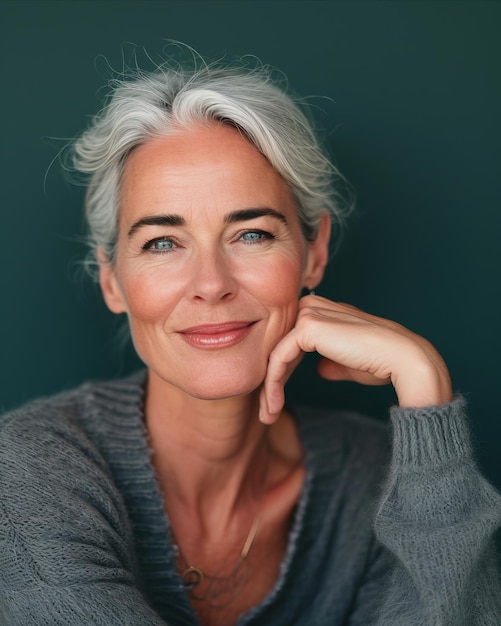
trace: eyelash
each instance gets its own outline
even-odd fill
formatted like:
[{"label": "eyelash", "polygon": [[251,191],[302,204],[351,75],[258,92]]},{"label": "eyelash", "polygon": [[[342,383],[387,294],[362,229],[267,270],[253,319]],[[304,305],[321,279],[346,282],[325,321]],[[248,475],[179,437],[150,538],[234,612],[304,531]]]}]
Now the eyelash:
[{"label": "eyelash", "polygon": [[[154,254],[166,254],[172,252],[177,246],[174,240],[170,237],[163,236],[165,237],[160,237],[149,240],[142,245],[142,251],[148,251]],[[266,241],[273,240],[276,238],[274,234],[260,229],[249,229],[239,233],[237,238],[242,240],[245,245],[255,245],[264,243]],[[174,247],[163,250],[154,249],[154,245],[161,242],[170,242]],[[260,235],[261,238],[254,240],[243,240],[243,237],[248,234],[252,234],[254,233]]]},{"label": "eyelash", "polygon": [[258,234],[262,236],[262,238],[252,241],[243,241],[247,245],[253,245],[263,243],[268,240],[273,240],[276,238],[274,234],[270,233],[270,232],[259,229],[247,229],[249,230],[242,231],[239,235],[239,239],[241,239],[247,234],[253,233]]},{"label": "eyelash", "polygon": [[[150,252],[154,254],[165,254],[172,251],[176,246],[175,242],[172,238],[163,236],[165,237],[160,237],[149,240],[142,245],[141,250]],[[173,247],[167,250],[156,250],[153,246],[157,243],[161,242],[168,242],[174,245]]]}]

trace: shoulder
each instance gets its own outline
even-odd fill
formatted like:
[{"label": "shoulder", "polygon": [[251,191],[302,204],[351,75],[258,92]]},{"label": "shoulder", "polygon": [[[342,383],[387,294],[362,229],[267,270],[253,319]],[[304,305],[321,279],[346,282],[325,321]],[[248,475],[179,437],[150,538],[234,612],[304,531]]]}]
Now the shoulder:
[{"label": "shoulder", "polygon": [[133,566],[132,531],[122,491],[117,483],[110,457],[103,443],[106,431],[112,433],[116,430],[112,424],[118,411],[113,395],[121,396],[119,383],[87,384],[74,390],[32,402],[0,418],[0,571],[0,585],[19,583],[19,588],[39,588],[42,584],[52,588],[99,579],[119,571],[130,571]]},{"label": "shoulder", "polygon": [[[18,468],[18,464],[22,462],[24,467],[29,467],[32,462],[41,468],[46,464],[51,465],[55,457],[64,456],[65,451],[75,447],[88,448],[82,422],[87,402],[87,384],[77,389],[52,396],[35,400],[2,416],[0,420],[0,466],[5,463],[6,476],[11,475]],[[17,460],[17,463],[7,466],[8,460]]]},{"label": "shoulder", "polygon": [[57,433],[70,441],[75,436],[88,434],[92,438],[92,431],[105,425],[97,423],[96,414],[101,416],[126,411],[128,407],[137,411],[142,400],[142,386],[145,375],[141,372],[122,380],[101,382],[87,382],[72,390],[63,392],[52,396],[33,400],[21,407],[0,416],[0,437],[2,441],[14,445],[18,442],[26,443],[31,440],[35,443],[46,443],[46,437],[39,438],[43,432]]},{"label": "shoulder", "polygon": [[[134,422],[140,424],[140,414],[135,403],[141,402],[141,379],[136,377],[121,381],[102,383],[87,383],[76,389],[31,402],[0,417],[0,499],[12,522],[25,529],[29,526],[36,533],[36,526],[43,519],[46,525],[51,519],[54,524],[65,524],[68,531],[79,520],[104,517],[116,527],[120,527],[125,513],[121,494],[117,488],[109,449],[120,437],[121,422],[127,423],[127,411],[134,416]],[[123,420],[116,419],[121,415],[125,416]]]},{"label": "shoulder", "polygon": [[57,485],[71,487],[72,481],[96,480],[99,475],[103,480],[110,477],[106,451],[103,442],[112,437],[115,430],[115,415],[134,403],[126,396],[131,393],[136,401],[140,401],[140,384],[136,378],[122,381],[102,383],[87,383],[73,390],[33,401],[0,417],[0,490],[10,494],[19,488],[32,488],[36,485],[44,492]]}]

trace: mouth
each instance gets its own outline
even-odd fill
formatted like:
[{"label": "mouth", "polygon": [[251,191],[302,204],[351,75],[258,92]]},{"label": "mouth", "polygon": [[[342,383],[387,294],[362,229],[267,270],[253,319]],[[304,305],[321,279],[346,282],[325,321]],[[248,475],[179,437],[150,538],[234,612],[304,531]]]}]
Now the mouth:
[{"label": "mouth", "polygon": [[225,323],[200,325],[188,328],[178,331],[179,335],[189,344],[195,347],[203,349],[218,349],[232,346],[243,340],[251,331],[256,322],[254,321],[233,321]]}]

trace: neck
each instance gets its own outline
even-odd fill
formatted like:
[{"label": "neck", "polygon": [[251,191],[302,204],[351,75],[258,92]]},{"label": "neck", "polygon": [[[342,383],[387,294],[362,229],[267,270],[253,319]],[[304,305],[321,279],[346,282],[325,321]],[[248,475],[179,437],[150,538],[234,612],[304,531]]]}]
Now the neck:
[{"label": "neck", "polygon": [[188,395],[158,378],[154,373],[149,372],[145,409],[146,422],[154,455],[153,459],[162,489],[166,495],[167,508],[188,511],[196,516],[209,529],[217,528],[222,537],[238,511],[247,511],[256,506],[263,493],[265,476],[270,458],[269,429],[258,421],[258,392],[245,396],[220,400],[201,400]]}]

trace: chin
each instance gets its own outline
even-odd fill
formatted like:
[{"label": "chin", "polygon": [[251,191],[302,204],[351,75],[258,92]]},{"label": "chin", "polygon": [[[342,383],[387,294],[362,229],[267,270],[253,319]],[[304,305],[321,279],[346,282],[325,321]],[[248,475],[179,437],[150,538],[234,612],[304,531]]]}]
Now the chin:
[{"label": "chin", "polygon": [[206,367],[192,367],[190,371],[184,372],[178,372],[177,376],[173,377],[167,372],[157,369],[158,374],[163,381],[192,397],[204,400],[220,400],[248,395],[256,391],[261,385],[264,379],[266,371],[266,362],[259,364],[255,363],[253,368],[248,362],[231,360],[230,362],[223,360]]},{"label": "chin", "polygon": [[198,399],[207,400],[221,400],[249,395],[256,391],[261,385],[264,379],[264,375],[250,380],[233,381],[225,380],[214,380],[214,376],[210,381],[199,381],[195,384],[188,384],[184,389],[188,394]]},{"label": "chin", "polygon": [[176,359],[172,352],[167,354],[158,352],[143,355],[143,360],[150,372],[150,385],[153,381],[156,388],[166,399],[171,394],[185,394],[190,397],[202,400],[220,400],[241,397],[254,393],[263,383],[267,370],[269,351],[266,347],[255,346],[254,350],[247,349],[235,355],[236,350],[202,351],[198,355],[189,354],[190,359],[178,354]]}]

